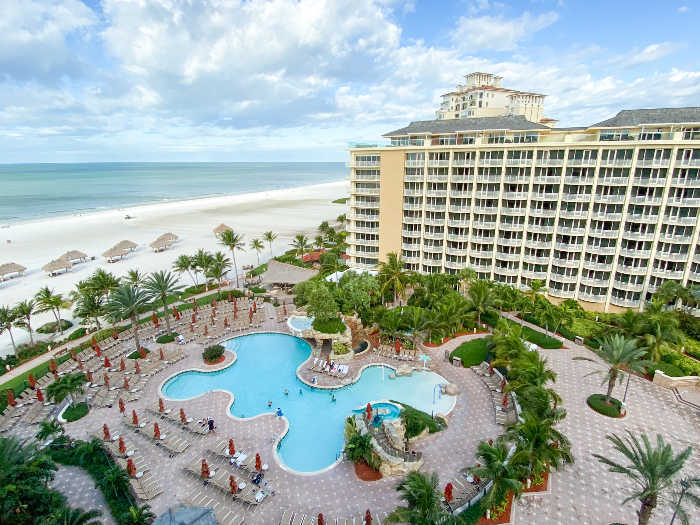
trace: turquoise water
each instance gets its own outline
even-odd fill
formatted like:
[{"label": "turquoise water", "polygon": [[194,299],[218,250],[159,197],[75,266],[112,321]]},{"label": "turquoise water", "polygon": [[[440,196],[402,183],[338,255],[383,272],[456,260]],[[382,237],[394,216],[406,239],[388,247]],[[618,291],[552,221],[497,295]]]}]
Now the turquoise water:
[{"label": "turquoise water", "polygon": [[[226,369],[215,372],[184,372],[168,380],[162,387],[163,394],[170,399],[188,399],[216,389],[231,391],[236,398],[230,412],[236,417],[249,418],[261,414],[274,412],[279,406],[289,421],[289,431],[280,444],[278,454],[282,462],[291,469],[302,472],[313,472],[330,466],[340,456],[343,446],[343,433],[345,418],[371,401],[391,399],[408,404],[429,413],[435,410],[447,414],[454,404],[454,397],[444,396],[433,405],[434,385],[446,383],[442,377],[430,371],[416,371],[413,375],[388,379],[393,370],[377,365],[366,369],[358,382],[331,392],[306,386],[296,378],[296,368],[310,356],[310,346],[303,340],[289,335],[268,333],[242,336],[228,341],[225,345],[237,353],[237,361]],[[268,408],[267,401],[272,401],[272,408]]]},{"label": "turquoise water", "polygon": [[305,330],[311,330],[313,322],[313,318],[297,316],[293,316],[288,319],[288,325],[292,328],[300,331]]},{"label": "turquoise water", "polygon": [[69,164],[18,164],[0,165],[0,225],[19,221],[126,207],[142,204],[228,194],[237,194],[288,188],[347,179],[347,170],[342,163],[241,163],[91,163]]},{"label": "turquoise water", "polygon": [[[377,427],[385,420],[393,420],[399,417],[401,410],[399,406],[393,403],[380,402],[372,404],[375,414],[372,421]],[[358,414],[365,414],[365,408],[360,408],[352,411]]]}]

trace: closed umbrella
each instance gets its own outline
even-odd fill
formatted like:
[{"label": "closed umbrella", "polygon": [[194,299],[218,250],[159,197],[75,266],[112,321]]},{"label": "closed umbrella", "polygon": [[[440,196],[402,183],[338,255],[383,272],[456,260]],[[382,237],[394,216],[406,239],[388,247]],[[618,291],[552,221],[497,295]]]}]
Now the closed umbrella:
[{"label": "closed umbrella", "polygon": [[118,403],[120,413],[123,414],[125,413],[125,404],[122,398],[119,398]]},{"label": "closed umbrella", "polygon": [[364,519],[365,525],[372,525],[372,517],[369,509],[367,509],[365,514],[365,518]]},{"label": "closed umbrella", "polygon": [[134,477],[136,473],[136,469],[132,459],[128,457],[127,462],[127,472],[130,477]]},{"label": "closed umbrella", "polygon": [[196,322],[196,315],[193,313],[191,317],[191,324],[197,323]]},{"label": "closed umbrella", "polygon": [[78,368],[81,370],[85,369],[84,368],[84,366],[82,360],[78,359],[77,358]]},{"label": "closed umbrella", "polygon": [[111,440],[111,437],[109,429],[106,423],[104,424],[103,425],[103,437],[104,441],[108,441]]},{"label": "closed umbrella", "polygon": [[162,398],[159,398],[158,402],[159,408],[159,412],[164,412],[165,410],[165,408],[164,403]]},{"label": "closed umbrella", "polygon": [[154,433],[153,435],[154,439],[160,439],[161,434],[160,431],[159,426],[157,422],[155,422],[154,425]]},{"label": "closed umbrella", "polygon": [[87,381],[91,383],[93,383],[93,376],[91,371],[89,369],[86,373]]},{"label": "closed umbrella", "polygon": [[147,353],[145,348],[143,346],[140,348],[140,352],[141,358],[145,358]]},{"label": "closed umbrella", "polygon": [[95,351],[97,357],[101,357],[101,350],[99,346],[96,345],[93,347]]},{"label": "closed umbrella", "polygon": [[163,348],[160,348],[159,350],[159,354],[160,360],[164,360],[165,358]]},{"label": "closed umbrella", "polygon": [[320,513],[318,514],[317,523],[319,525],[325,525],[325,521],[324,517],[322,513]]},{"label": "closed umbrella", "polygon": [[71,358],[75,360],[76,358],[75,349],[73,348],[72,347],[70,351],[71,355]]},{"label": "closed umbrella", "polygon": [[210,471],[207,463],[205,459],[202,459],[201,470],[201,477],[207,480],[210,476]]},{"label": "closed umbrella", "polygon": [[104,366],[105,368],[109,368],[111,367],[111,363],[106,355],[104,358]]},{"label": "closed umbrella", "polygon": [[262,470],[262,464],[261,459],[259,453],[256,453],[255,462],[255,469],[258,471]]},{"label": "closed umbrella", "polygon": [[257,313],[257,304],[254,300],[253,305],[253,312],[256,313]]},{"label": "closed umbrella", "polygon": [[36,386],[36,381],[33,374],[31,372],[28,377],[29,384],[30,388],[34,389]]},{"label": "closed umbrella", "polygon": [[126,449],[124,441],[122,437],[120,436],[118,441],[119,451],[121,454],[125,454],[126,453]]},{"label": "closed umbrella", "polygon": [[216,302],[215,298],[212,298],[211,305],[214,308],[216,308]]},{"label": "closed umbrella", "polygon": [[152,321],[156,327],[157,329],[159,323],[158,318],[155,313],[154,311],[152,314]]},{"label": "closed umbrella", "polygon": [[229,480],[230,492],[235,495],[238,491],[238,489],[236,481],[233,475],[229,475]]},{"label": "closed umbrella", "polygon": [[135,360],[135,373],[140,374],[141,372],[140,366],[138,360]]},{"label": "closed umbrella", "polygon": [[52,358],[50,361],[49,366],[49,370],[52,372],[56,372],[57,368],[57,366],[55,360]]},{"label": "closed umbrella", "polygon": [[127,392],[130,388],[127,377],[124,377],[124,381],[123,386],[124,390],[127,390]]},{"label": "closed umbrella", "polygon": [[372,408],[370,403],[368,403],[366,407],[366,418],[368,421],[371,420]]},{"label": "closed umbrella", "polygon": [[204,335],[208,335],[208,325],[205,324],[204,327]]},{"label": "closed umbrella", "polygon": [[104,373],[103,377],[104,381],[104,385],[108,388],[110,387],[109,378],[107,374],[108,373]]},{"label": "closed umbrella", "polygon": [[120,370],[125,372],[126,368],[125,362],[123,356],[120,361]]},{"label": "closed umbrella", "polygon": [[228,452],[230,456],[236,455],[235,454],[235,449],[233,439],[229,439],[228,444]]},{"label": "closed umbrella", "polygon": [[228,328],[229,326],[228,318],[226,316],[224,319],[224,327]]},{"label": "closed umbrella", "polygon": [[136,410],[132,410],[132,421],[133,425],[137,425],[139,424],[138,417],[135,411]]},{"label": "closed umbrella", "polygon": [[448,504],[449,503],[453,500],[453,487],[452,483],[447,483],[444,493],[445,500]]},{"label": "closed umbrella", "polygon": [[44,397],[42,392],[41,389],[37,389],[36,391],[36,395],[37,401],[42,402],[44,402]]},{"label": "closed umbrella", "polygon": [[180,408],[180,418],[182,422],[182,423],[186,423],[187,421],[186,415],[183,408]]}]

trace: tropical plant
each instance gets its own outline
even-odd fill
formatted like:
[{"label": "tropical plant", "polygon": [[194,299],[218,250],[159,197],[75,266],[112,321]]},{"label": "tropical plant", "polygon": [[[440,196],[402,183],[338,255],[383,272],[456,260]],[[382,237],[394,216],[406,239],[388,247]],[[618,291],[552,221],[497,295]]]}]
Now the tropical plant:
[{"label": "tropical plant", "polygon": [[526,350],[523,340],[522,326],[515,323],[510,323],[504,319],[500,319],[492,335],[489,339],[487,345],[488,349],[496,356],[495,364],[499,366],[505,366],[510,367],[512,362],[525,354]]},{"label": "tropical plant", "polygon": [[378,469],[381,462],[374,452],[371,442],[372,436],[369,434],[361,434],[358,432],[353,435],[346,443],[345,448],[345,453],[348,460],[355,463],[360,462],[364,462],[372,468],[374,469]]},{"label": "tropical plant", "polygon": [[50,311],[54,316],[56,323],[56,330],[63,334],[63,328],[60,316],[60,310],[70,306],[70,302],[65,299],[62,294],[56,293],[47,286],[44,286],[36,293],[34,297],[37,307],[36,311],[39,313]]},{"label": "tropical plant", "polygon": [[685,504],[688,503],[695,507],[700,507],[700,496],[691,491],[700,488],[700,478],[696,477],[687,477],[679,481],[680,487],[676,488],[673,492],[670,498],[670,505],[674,512],[670,525],[673,525],[676,516],[683,525],[690,525],[690,520],[691,514],[686,508]]},{"label": "tropical plant", "polygon": [[272,257],[272,243],[277,239],[278,235],[275,233],[271,231],[267,231],[263,233],[263,237],[264,241],[268,243],[270,253],[270,257]]},{"label": "tropical plant", "polygon": [[98,485],[103,492],[109,493],[116,497],[129,491],[129,476],[124,470],[117,465],[112,465],[104,470],[102,477],[97,481]]},{"label": "tropical plant", "polygon": [[612,444],[614,449],[629,461],[626,465],[598,454],[592,455],[607,467],[610,472],[625,474],[636,486],[632,494],[621,503],[625,504],[635,499],[641,500],[641,507],[637,513],[639,525],[647,525],[650,521],[652,514],[664,492],[672,487],[674,478],[681,470],[693,451],[691,446],[676,455],[670,445],[665,442],[661,435],[657,435],[656,448],[652,445],[646,433],[641,435],[641,440],[627,430],[628,436],[624,439],[615,434],[605,436]]},{"label": "tropical plant", "polygon": [[144,284],[147,277],[142,271],[136,268],[128,270],[127,274],[122,280],[123,284],[126,284],[137,287],[142,287]]},{"label": "tropical plant", "polygon": [[494,311],[498,304],[497,296],[496,296],[491,287],[489,282],[485,280],[477,280],[471,284],[467,292],[468,299],[468,303],[471,309],[477,312],[477,322],[481,325],[481,316],[486,313]]},{"label": "tropical plant", "polygon": [[96,518],[102,517],[102,511],[95,509],[86,511],[81,508],[73,508],[65,506],[55,510],[41,522],[41,525],[101,525],[102,521]]},{"label": "tropical plant", "polygon": [[149,505],[146,504],[142,506],[130,506],[127,512],[125,512],[121,520],[122,525],[148,525],[157,517],[151,510]]},{"label": "tropical plant", "polygon": [[178,293],[183,289],[183,286],[178,284],[176,277],[168,271],[162,270],[151,274],[144,280],[144,289],[149,300],[154,301],[160,301],[163,307],[163,312],[167,330],[167,334],[171,336],[172,332],[170,324],[170,312],[168,306],[168,297]]},{"label": "tropical plant", "polygon": [[195,286],[197,284],[196,275],[193,271],[192,259],[188,256],[183,254],[178,257],[173,264],[173,270],[177,272],[180,276],[184,273],[188,273]]},{"label": "tropical plant", "polygon": [[74,315],[82,319],[82,324],[88,325],[89,321],[93,321],[97,330],[101,329],[100,318],[105,314],[103,297],[99,293],[92,289],[85,289],[78,294],[72,294],[75,300]]},{"label": "tropical plant", "polygon": [[105,306],[105,310],[113,322],[115,323],[123,319],[130,319],[134,333],[134,341],[137,353],[141,347],[139,336],[138,316],[140,312],[148,303],[148,297],[145,291],[141,289],[127,285],[122,285],[116,289],[111,293]]},{"label": "tropical plant", "polygon": [[[371,275],[367,273],[358,274],[351,271],[345,273],[340,279],[337,284],[336,293],[341,310],[349,313],[356,312],[364,319],[369,315],[372,304],[378,299],[379,287],[377,280]],[[337,262],[335,255],[330,256]]]},{"label": "tropical plant", "polygon": [[430,327],[432,322],[431,315],[424,309],[417,307],[404,307],[401,317],[401,323],[404,328],[411,332],[411,337],[415,354],[418,348],[418,342]]},{"label": "tropical plant", "polygon": [[339,310],[338,306],[330,290],[322,282],[316,282],[306,290],[305,297],[308,302],[307,307],[307,312],[316,319],[314,321],[323,322],[337,318]]},{"label": "tropical plant", "polygon": [[250,248],[256,252],[257,262],[258,267],[260,264],[260,252],[264,249],[264,245],[262,241],[261,240],[256,238],[256,239],[251,240],[250,244]]},{"label": "tropical plant", "polygon": [[[612,393],[616,380],[623,381],[622,369],[631,372],[645,373],[647,368],[651,363],[643,358],[646,350],[638,348],[636,340],[626,338],[620,334],[616,334],[608,337],[602,341],[600,347],[596,349],[592,348],[591,350],[608,364],[608,368],[603,380],[603,384],[607,383],[606,404],[612,405]],[[594,362],[591,358],[581,357],[573,357],[574,360],[582,360]],[[598,370],[586,375],[591,375],[600,373],[602,371]]]},{"label": "tropical plant", "polygon": [[87,288],[91,289],[101,297],[104,297],[119,286],[120,282],[119,278],[115,277],[113,274],[102,269],[98,269],[92,274],[86,282]]},{"label": "tropical plant", "polygon": [[10,338],[14,353],[16,354],[17,350],[15,341],[12,333],[12,329],[16,320],[16,314],[15,310],[7,306],[0,306],[0,334],[7,331],[10,337]]},{"label": "tropical plant", "polygon": [[505,500],[509,491],[512,491],[515,497],[519,496],[523,489],[522,484],[520,480],[524,474],[522,466],[517,464],[509,455],[509,451],[505,441],[501,438],[494,443],[480,442],[477,448],[476,456],[479,461],[479,465],[466,469],[470,474],[479,478],[493,482],[491,490],[484,497],[482,506],[489,510],[496,508]]},{"label": "tropical plant", "polygon": [[406,286],[409,280],[409,275],[406,271],[400,256],[393,252],[387,253],[387,261],[381,261],[379,264],[379,272],[377,276],[380,286],[382,297],[386,295],[387,291],[391,291],[395,305],[398,301],[398,296],[405,297],[405,292]]},{"label": "tropical plant", "polygon": [[212,254],[205,250],[200,249],[190,258],[191,260],[192,268],[195,274],[200,273],[202,274],[205,282],[205,288],[206,286],[206,273],[211,263],[213,258]]},{"label": "tropical plant", "polygon": [[36,302],[32,299],[24,300],[18,303],[14,308],[16,319],[14,325],[25,329],[28,331],[30,339],[30,344],[34,346],[33,333],[31,322],[31,318],[36,312]]},{"label": "tropical plant", "polygon": [[391,309],[383,310],[380,315],[379,320],[379,330],[384,337],[390,340],[396,339],[402,332],[402,307],[399,307]]},{"label": "tropical plant", "polygon": [[83,385],[87,380],[85,374],[81,372],[64,375],[46,387],[46,391],[47,397],[58,403],[64,400],[69,395],[82,392]]},{"label": "tropical plant", "polygon": [[64,434],[64,427],[59,422],[55,420],[50,421],[42,421],[40,425],[40,429],[35,436],[37,440],[42,441],[46,440],[52,436],[56,434]]},{"label": "tropical plant", "polygon": [[387,523],[404,523],[412,525],[453,525],[459,523],[459,519],[444,509],[441,503],[442,495],[438,488],[438,478],[437,473],[426,473],[415,471],[410,473],[397,485],[397,490],[400,494],[401,499],[405,502],[405,506],[399,506],[383,520]]},{"label": "tropical plant", "polygon": [[76,449],[75,453],[80,465],[86,468],[93,464],[98,464],[103,462],[105,452],[102,443],[99,439],[93,439],[88,442],[80,442]]},{"label": "tropical plant", "polygon": [[221,293],[222,281],[230,269],[231,267],[231,261],[221,252],[217,251],[213,256],[209,264],[205,274],[207,278],[214,279],[218,284],[218,294],[221,298]]},{"label": "tropical plant", "polygon": [[343,224],[347,221],[347,217],[346,214],[342,214],[338,216],[336,220],[342,225]]},{"label": "tropical plant", "polygon": [[231,230],[227,230],[218,235],[219,243],[225,246],[231,250],[234,267],[234,271],[236,276],[236,287],[239,288],[239,275],[237,267],[236,252],[245,250],[244,238],[242,234],[239,234]]},{"label": "tropical plant", "polygon": [[300,258],[309,250],[310,246],[309,242],[308,237],[302,234],[297,234],[294,239],[289,245],[295,250],[295,254]]},{"label": "tropical plant", "polygon": [[530,281],[527,292],[527,294],[530,299],[531,306],[534,311],[536,300],[539,295],[545,287],[545,281],[535,279]]}]

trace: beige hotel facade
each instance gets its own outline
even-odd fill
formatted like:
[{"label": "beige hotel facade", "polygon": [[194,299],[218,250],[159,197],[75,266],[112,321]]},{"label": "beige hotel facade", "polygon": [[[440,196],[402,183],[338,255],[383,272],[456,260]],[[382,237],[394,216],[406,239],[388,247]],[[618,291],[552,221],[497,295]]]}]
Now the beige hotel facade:
[{"label": "beige hotel facade", "polygon": [[423,273],[453,272],[472,267],[480,277],[524,288],[534,279],[545,281],[549,297],[554,300],[577,299],[586,309],[615,312],[626,308],[639,308],[665,279],[700,285],[700,107],[684,108],[626,110],[605,121],[579,128],[556,128],[511,113],[500,116],[419,121],[384,135],[389,143],[383,146],[360,145],[350,148],[349,263],[354,268],[373,269],[391,252],[399,253],[406,268]]}]

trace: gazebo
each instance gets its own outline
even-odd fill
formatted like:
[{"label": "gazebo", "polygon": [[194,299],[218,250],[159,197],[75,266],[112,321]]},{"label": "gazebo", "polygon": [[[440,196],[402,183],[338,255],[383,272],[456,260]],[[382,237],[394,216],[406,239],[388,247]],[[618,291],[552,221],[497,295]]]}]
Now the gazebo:
[{"label": "gazebo", "polygon": [[13,262],[0,265],[0,281],[7,279],[12,278],[14,273],[14,276],[21,276],[26,269],[26,267]]},{"label": "gazebo", "polygon": [[67,272],[72,268],[72,264],[69,260],[63,259],[57,259],[50,262],[41,268],[51,276],[55,276],[62,272]]},{"label": "gazebo", "polygon": [[59,258],[71,262],[72,264],[83,262],[85,262],[88,258],[87,254],[77,250],[69,250]]},{"label": "gazebo", "polygon": [[219,235],[225,231],[232,231],[233,229],[229,226],[223,223],[214,228],[213,231],[216,235]]},{"label": "gazebo", "polygon": [[276,285],[285,286],[291,286],[307,280],[316,275],[319,271],[311,269],[304,268],[280,262],[272,258],[268,263],[267,271],[262,274],[263,282]]}]

